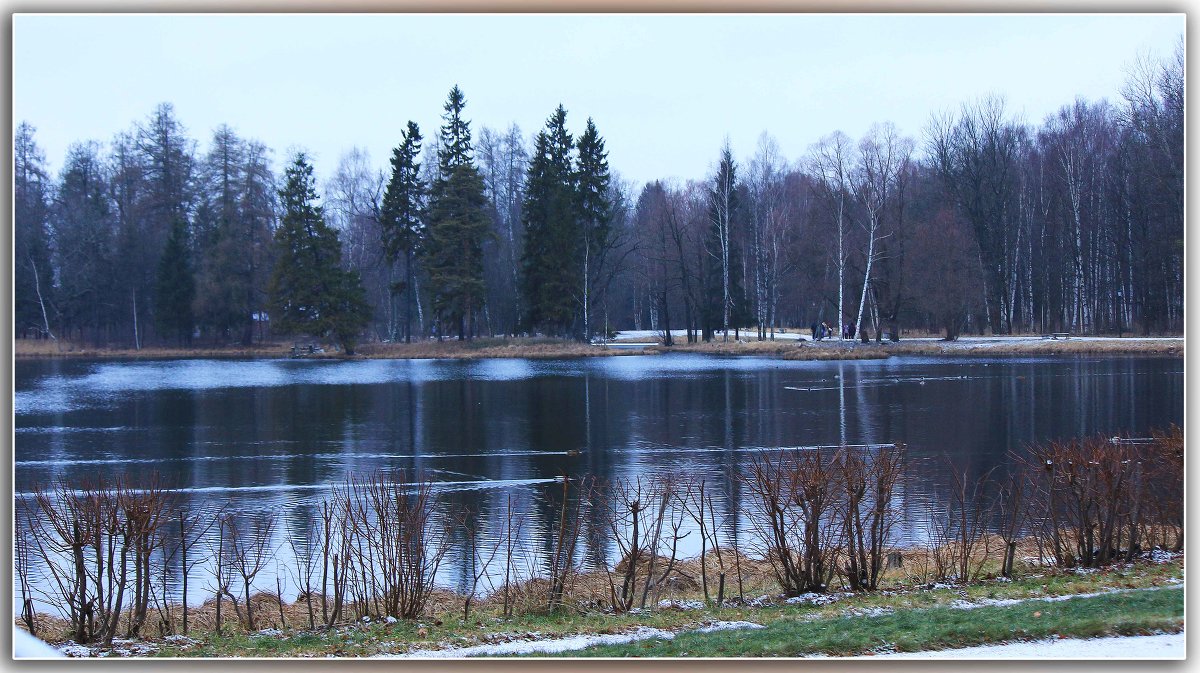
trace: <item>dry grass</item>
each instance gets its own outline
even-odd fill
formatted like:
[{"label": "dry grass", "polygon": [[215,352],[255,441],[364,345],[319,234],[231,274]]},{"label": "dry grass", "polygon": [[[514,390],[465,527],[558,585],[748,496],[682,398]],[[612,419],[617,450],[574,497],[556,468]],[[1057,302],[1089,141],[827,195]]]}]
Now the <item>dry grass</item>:
[{"label": "dry grass", "polygon": [[[358,346],[354,359],[433,359],[438,358],[461,359],[502,358],[549,359],[640,354],[637,349],[612,349],[569,340],[534,339],[526,338],[502,339],[487,338],[468,341],[447,340],[442,342],[424,341],[409,344],[399,343],[369,343]],[[71,357],[76,358],[134,358],[157,359],[183,358],[290,358],[291,343],[268,343],[251,346],[175,347],[150,347],[139,349],[93,346],[63,341],[18,339],[14,341],[14,354],[19,358]],[[344,353],[328,348],[325,352],[305,357],[315,359],[347,359]]]},{"label": "dry grass", "polygon": [[670,347],[662,345],[650,346],[644,350],[648,353],[659,353],[680,352],[730,356],[772,356],[787,360],[832,360],[855,359],[880,359],[888,357],[888,353],[870,349],[834,345],[814,344],[792,340],[760,341],[727,341],[715,340],[711,342],[687,343],[678,343]]},{"label": "dry grass", "polygon": [[68,341],[17,339],[13,341],[14,355],[18,358],[37,358],[60,357],[83,358],[141,358],[152,359],[175,358],[266,358],[287,357],[291,348],[290,344],[274,343],[263,343],[250,346],[172,347],[147,347],[139,349],[112,347],[101,347]]},{"label": "dry grass", "polygon": [[611,349],[570,340],[523,338],[501,339],[488,338],[469,341],[448,340],[440,342],[424,341],[413,343],[380,343],[364,344],[358,348],[358,357],[373,359],[426,359],[441,358],[464,359],[509,358],[547,359],[631,355],[640,353],[635,349]]},{"label": "dry grass", "polygon": [[[359,346],[355,359],[468,359],[501,358],[551,359],[614,356],[678,352],[728,356],[776,357],[787,360],[851,360],[882,359],[896,355],[954,356],[959,355],[1112,355],[1137,354],[1183,356],[1185,342],[1175,339],[1121,339],[1093,340],[1077,339],[1030,341],[909,341],[874,343],[829,341],[816,343],[786,339],[770,341],[735,340],[648,346],[643,349],[602,347],[576,341],[537,338],[483,338],[470,341],[422,341],[414,343],[369,343]],[[117,348],[99,347],[64,341],[18,339],[13,342],[15,356],[19,358],[39,358],[56,357],[146,359],[192,358],[284,358],[290,355],[291,343],[268,343],[244,346]],[[340,359],[348,357],[339,351],[330,350],[309,357],[319,359]]]},{"label": "dry grass", "polygon": [[658,353],[681,352],[731,356],[739,355],[777,357],[787,360],[846,360],[879,359],[900,355],[949,356],[1007,355],[1110,355],[1139,354],[1183,356],[1185,343],[1177,339],[1130,339],[1115,338],[1100,340],[1085,339],[1037,340],[1014,338],[1011,342],[1002,340],[974,341],[968,338],[956,342],[930,341],[873,342],[868,343],[833,340],[818,342],[790,340],[758,341],[753,340],[723,341],[718,338],[711,342],[688,343],[679,341],[671,348],[660,344],[646,347],[645,351]]}]

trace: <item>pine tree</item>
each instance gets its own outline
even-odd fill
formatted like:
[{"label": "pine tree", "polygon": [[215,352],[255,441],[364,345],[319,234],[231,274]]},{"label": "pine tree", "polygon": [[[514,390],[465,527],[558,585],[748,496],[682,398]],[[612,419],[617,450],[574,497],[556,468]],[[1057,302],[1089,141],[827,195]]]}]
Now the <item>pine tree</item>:
[{"label": "pine tree", "polygon": [[174,333],[182,344],[190,344],[194,323],[192,308],[195,292],[187,223],[180,218],[175,218],[158,266],[155,300],[155,328],[162,334]]},{"label": "pine tree", "polygon": [[321,338],[330,337],[342,346],[347,355],[352,355],[358,336],[369,321],[370,311],[358,273],[341,269],[341,248],[337,232],[326,224],[322,208],[314,203],[318,197],[314,187],[313,169],[303,154],[299,154],[285,173],[285,186],[279,193],[282,209],[281,221],[276,231],[276,244],[279,256],[270,283],[272,318],[275,329],[285,333],[305,333]]},{"label": "pine tree", "polygon": [[438,174],[432,185],[428,213],[428,233],[423,250],[424,264],[429,276],[435,311],[441,321],[457,325],[459,340],[472,338],[474,332],[473,317],[483,302],[484,294],[482,241],[488,230],[487,204],[482,177],[473,162],[469,122],[461,117],[466,100],[457,85],[451,91],[445,105],[438,152]]},{"label": "pine tree", "polygon": [[211,328],[222,338],[242,331],[250,321],[252,308],[245,302],[247,294],[244,285],[249,282],[243,271],[247,255],[240,231],[243,225],[240,209],[239,188],[244,161],[242,141],[224,124],[214,132],[212,147],[201,168],[202,184],[195,222],[196,238],[195,244],[198,254],[197,319],[203,329]]},{"label": "pine tree", "polygon": [[[704,245],[714,263],[709,266],[711,272],[705,281],[705,324],[721,324],[723,339],[728,340],[728,333],[731,321],[741,317],[736,310],[737,299],[742,294],[739,285],[738,254],[735,248],[737,240],[734,230],[738,215],[739,202],[736,169],[731,150],[727,142],[722,150],[717,172],[708,190],[710,228]],[[705,340],[712,338],[710,329],[705,327]]]},{"label": "pine tree", "polygon": [[611,179],[604,140],[599,136],[593,120],[588,118],[584,134],[578,140],[578,167],[575,179],[578,197],[578,210],[582,240],[581,297],[582,336],[585,341],[590,339],[593,328],[592,314],[597,303],[597,298],[606,290],[605,273],[609,264],[609,254],[616,244],[616,235],[612,228],[613,212],[610,185]]},{"label": "pine tree", "polygon": [[405,313],[405,342],[411,342],[412,308],[415,302],[414,262],[425,234],[423,218],[423,210],[426,187],[420,176],[420,157],[422,137],[415,122],[409,120],[406,131],[402,132],[402,143],[395,149],[391,160],[392,174],[384,195],[381,211],[381,224],[385,254],[390,265],[394,265],[402,255],[405,261],[405,279],[403,283],[393,284],[392,295],[401,290],[407,294]]},{"label": "pine tree", "polygon": [[45,158],[34,139],[34,128],[25,122],[18,126],[14,139],[13,153],[14,163],[13,185],[14,191],[14,327],[19,336],[32,329],[42,336],[54,336],[50,327],[50,315],[53,305],[53,274],[50,261],[51,255],[48,227],[49,213],[49,181],[45,171]]},{"label": "pine tree", "polygon": [[570,329],[576,312],[577,299],[581,296],[582,251],[584,247],[579,209],[580,203],[571,154],[575,143],[565,127],[566,111],[560,104],[536,138],[534,155],[529,165],[522,214],[526,235],[522,261],[522,292],[526,309],[526,320],[531,329],[555,335],[564,334]]},{"label": "pine tree", "polygon": [[124,294],[120,293],[122,280],[115,269],[124,267],[117,264],[115,221],[110,196],[112,185],[106,178],[97,142],[71,145],[59,179],[59,186],[51,215],[54,234],[53,264],[58,271],[57,295],[64,336],[77,333],[80,339],[86,338],[84,328],[91,328],[94,343],[102,343],[104,327],[111,328],[127,315]]}]

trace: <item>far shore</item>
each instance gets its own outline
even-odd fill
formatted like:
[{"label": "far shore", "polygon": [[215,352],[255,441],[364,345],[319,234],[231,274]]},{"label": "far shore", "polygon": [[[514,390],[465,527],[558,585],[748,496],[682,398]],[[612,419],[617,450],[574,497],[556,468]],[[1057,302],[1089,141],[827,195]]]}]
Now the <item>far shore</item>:
[{"label": "far shore", "polygon": [[[1184,356],[1184,337],[1139,337],[1081,336],[1054,339],[1037,336],[964,336],[952,342],[928,336],[902,338],[899,342],[869,342],[834,339],[816,341],[795,332],[777,332],[774,339],[760,341],[743,331],[739,340],[731,333],[727,342],[719,333],[712,342],[687,343],[684,333],[674,335],[674,345],[664,346],[661,333],[625,332],[608,342],[591,344],[576,341],[539,338],[481,338],[470,341],[447,340],[406,343],[368,343],[360,345],[352,356],[326,344],[324,352],[302,356],[306,359],[482,359],[495,358],[554,359],[657,354],[677,352],[730,356],[773,357],[788,360],[835,360],[882,359],[893,356],[1080,355],[1114,355],[1135,354]],[[290,359],[293,342],[281,341],[251,345],[173,347],[159,346],[142,348],[106,347],[52,340],[17,339],[13,341],[15,358],[159,359],[222,358]]]}]

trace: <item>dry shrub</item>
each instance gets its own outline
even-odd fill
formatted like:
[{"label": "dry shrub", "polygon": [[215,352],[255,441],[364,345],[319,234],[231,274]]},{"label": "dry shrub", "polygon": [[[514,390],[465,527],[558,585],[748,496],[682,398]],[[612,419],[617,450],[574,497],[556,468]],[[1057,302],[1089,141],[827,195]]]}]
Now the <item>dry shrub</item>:
[{"label": "dry shrub", "polygon": [[990,553],[991,537],[986,536],[992,486],[991,470],[972,478],[967,469],[959,470],[947,457],[943,459],[951,474],[951,482],[947,502],[930,504],[931,537],[929,550],[933,577],[939,581],[971,582],[979,577]]},{"label": "dry shrub", "polygon": [[1182,548],[1183,522],[1183,437],[1181,428],[1173,427],[1146,440],[1095,437],[1043,444],[1032,448],[1025,466],[1027,478],[1036,484],[1036,496],[1033,505],[1039,542],[1059,566],[1099,567],[1121,559],[1130,560],[1142,549],[1142,542],[1174,549]]},{"label": "dry shrub", "polygon": [[751,495],[751,522],[757,534],[760,550],[771,565],[784,592],[790,596],[827,590],[836,568],[837,557],[843,547],[844,529],[836,512],[840,488],[837,482],[836,458],[821,450],[799,452],[784,451],[754,457],[744,478]]},{"label": "dry shrub", "polygon": [[48,488],[35,487],[32,502],[26,502],[26,524],[32,544],[27,551],[41,566],[50,587],[45,596],[70,625],[72,637],[78,643],[100,642],[109,646],[123,622],[128,637],[139,636],[149,610],[152,582],[152,557],[161,544],[161,527],[165,524],[170,495],[156,474],[150,474],[136,486],[126,479],[85,481],[79,489],[61,479]]},{"label": "dry shrub", "polygon": [[663,588],[675,567],[679,543],[687,534],[681,532],[684,516],[682,498],[685,491],[677,480],[668,474],[630,479],[619,479],[605,484],[594,484],[590,494],[590,506],[599,513],[609,540],[614,542],[621,558],[614,571],[608,573],[610,603],[615,611],[626,612],[636,606],[644,609],[651,593]]},{"label": "dry shrub", "polygon": [[433,494],[431,481],[421,478],[410,480],[403,471],[389,473],[374,472],[360,478],[351,477],[333,493],[333,509],[343,515],[337,529],[342,539],[336,544],[341,551],[342,564],[335,577],[335,582],[345,582],[353,596],[356,616],[393,617],[415,619],[421,615],[432,591],[436,572],[449,548],[449,530],[456,520],[439,511],[439,503]]},{"label": "dry shrub", "polygon": [[873,453],[863,449],[845,449],[838,454],[836,476],[843,490],[842,515],[847,557],[846,576],[851,591],[873,591],[877,589],[885,561],[886,550],[897,515],[892,503],[894,489],[903,471],[903,448],[899,444],[891,447],[881,447]]}]

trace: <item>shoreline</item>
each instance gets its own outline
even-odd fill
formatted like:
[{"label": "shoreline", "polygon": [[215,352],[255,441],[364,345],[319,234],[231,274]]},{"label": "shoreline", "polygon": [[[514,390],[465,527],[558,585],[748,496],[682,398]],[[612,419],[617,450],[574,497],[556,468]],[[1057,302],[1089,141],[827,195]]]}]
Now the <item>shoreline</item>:
[{"label": "shoreline", "polygon": [[[214,634],[201,606],[194,610],[191,634],[114,640],[113,646],[83,645],[55,638],[52,647],[69,657],[207,657],[299,658],[328,657],[414,658],[540,656],[710,656],[856,657],[898,652],[934,658],[960,647],[997,646],[1014,642],[1036,642],[1041,638],[1124,636],[1183,631],[1183,619],[1163,613],[1162,603],[1175,604],[1171,595],[1184,589],[1184,554],[1175,552],[1160,560],[1149,558],[1092,570],[1028,566],[1011,579],[991,575],[968,583],[915,582],[916,578],[895,581],[875,592],[806,594],[790,599],[774,592],[718,606],[679,596],[653,603],[648,609],[618,614],[602,611],[520,612],[503,619],[493,596],[478,601],[470,619],[463,621],[459,594],[439,589],[436,604],[419,620],[366,620],[313,629],[304,624],[302,600],[283,604],[290,626],[274,622],[274,596],[258,592],[252,598],[262,611],[259,630],[247,631],[240,625],[228,622],[223,636]],[[904,625],[912,619],[954,623],[911,637],[898,647],[879,649],[879,643],[857,642],[892,620]],[[1139,617],[1123,614],[1114,601],[1157,601],[1158,607]],[[779,651],[760,641],[778,639],[782,631],[794,651]],[[1029,629],[1007,630],[994,625],[1017,615]],[[61,628],[61,621],[40,616],[39,631]],[[998,632],[962,630],[964,620]],[[1096,620],[1093,613],[1114,613]],[[1053,629],[1044,635],[1037,628]]]},{"label": "shoreline", "polygon": [[[793,333],[777,335],[777,340],[679,343],[669,347],[642,337],[621,337],[607,344],[587,344],[579,342],[542,339],[479,339],[470,342],[432,341],[407,344],[364,343],[352,357],[332,351],[297,358],[314,360],[421,359],[565,359],[682,353],[730,356],[771,357],[786,360],[843,360],[884,359],[897,356],[1144,355],[1184,357],[1185,337],[1076,337],[1054,340],[1034,336],[964,337],[950,343],[931,337],[911,337],[898,342],[868,343],[833,340],[814,342]],[[100,348],[75,344],[18,339],[13,342],[13,359],[291,359],[291,345],[276,343],[247,347],[160,347],[136,349]]]}]

